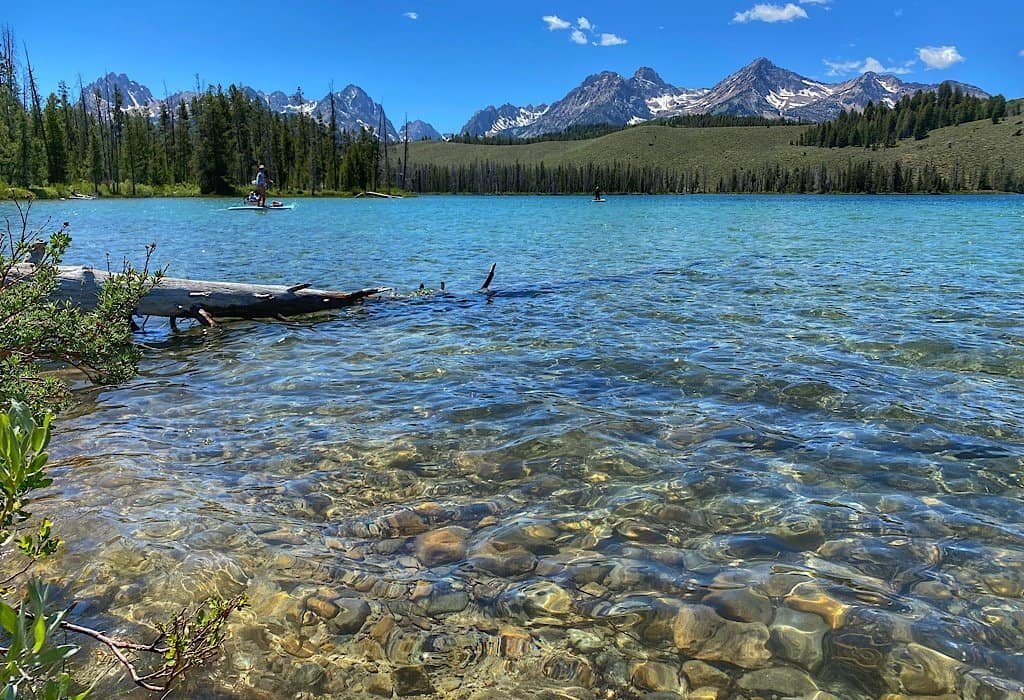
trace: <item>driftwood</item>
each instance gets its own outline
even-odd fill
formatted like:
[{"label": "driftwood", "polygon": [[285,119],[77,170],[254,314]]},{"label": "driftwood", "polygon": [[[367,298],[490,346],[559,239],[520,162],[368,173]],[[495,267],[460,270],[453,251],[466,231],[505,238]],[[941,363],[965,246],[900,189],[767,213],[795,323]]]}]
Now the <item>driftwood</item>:
[{"label": "driftwood", "polygon": [[[290,286],[265,285],[182,279],[163,277],[158,284],[141,299],[135,311],[139,316],[162,316],[174,320],[178,318],[193,318],[206,325],[214,325],[218,320],[286,317],[335,309],[353,305],[361,300],[390,290],[386,288],[370,288],[347,292],[312,289],[309,282]],[[59,267],[58,296],[86,309],[95,307],[100,286],[111,276],[107,272],[85,267]],[[17,275],[31,275],[32,265],[18,265]]]},{"label": "driftwood", "polygon": [[363,191],[355,195],[355,198],[371,198],[394,199],[404,198],[400,195],[396,195],[383,193],[372,191]]}]

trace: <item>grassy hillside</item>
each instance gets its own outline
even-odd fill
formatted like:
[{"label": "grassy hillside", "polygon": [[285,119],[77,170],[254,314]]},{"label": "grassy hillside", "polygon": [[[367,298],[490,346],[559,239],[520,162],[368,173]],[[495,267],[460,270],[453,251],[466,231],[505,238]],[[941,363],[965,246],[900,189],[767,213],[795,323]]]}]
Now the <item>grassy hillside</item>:
[{"label": "grassy hillside", "polygon": [[873,164],[890,165],[898,161],[904,168],[932,165],[948,180],[957,168],[961,180],[974,178],[983,167],[995,172],[1000,166],[1024,176],[1024,116],[1013,116],[996,125],[987,120],[934,130],[926,139],[901,141],[895,148],[874,150],[857,147],[831,149],[791,145],[798,142],[804,126],[687,128],[642,126],[583,141],[558,141],[506,146],[437,142],[418,142],[409,145],[409,161],[411,165],[468,166],[483,161],[534,166],[542,162],[547,166],[614,163],[656,167],[671,171],[692,170],[707,174],[703,181],[715,182],[734,170],[752,170],[778,165],[785,169],[824,165],[831,169],[847,167],[852,163],[869,161]]}]

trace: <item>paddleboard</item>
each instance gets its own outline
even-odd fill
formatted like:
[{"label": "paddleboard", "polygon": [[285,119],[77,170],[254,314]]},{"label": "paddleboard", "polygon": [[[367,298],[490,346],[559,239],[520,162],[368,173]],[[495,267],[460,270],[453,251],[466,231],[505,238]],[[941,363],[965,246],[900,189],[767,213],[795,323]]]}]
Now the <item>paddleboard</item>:
[{"label": "paddleboard", "polygon": [[262,207],[254,205],[243,205],[231,206],[226,209],[236,211],[242,210],[263,211],[289,210],[294,208],[294,204],[287,204],[279,206],[266,206]]},{"label": "paddleboard", "polygon": [[590,200],[591,202],[596,203],[603,203],[607,201],[605,198],[602,198],[598,199],[594,199]]}]

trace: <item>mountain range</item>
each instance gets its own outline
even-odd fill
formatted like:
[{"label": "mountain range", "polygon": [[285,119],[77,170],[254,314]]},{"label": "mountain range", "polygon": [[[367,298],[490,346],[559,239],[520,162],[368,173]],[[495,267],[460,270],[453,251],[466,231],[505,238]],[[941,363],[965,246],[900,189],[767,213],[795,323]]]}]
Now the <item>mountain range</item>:
[{"label": "mountain range", "polygon": [[[562,132],[571,127],[592,124],[630,125],[653,119],[692,114],[712,114],[750,116],[819,122],[835,118],[844,109],[861,110],[870,102],[892,106],[903,97],[919,91],[937,91],[941,84],[906,83],[893,75],[868,72],[845,82],[829,83],[813,80],[779,67],[761,57],[710,88],[687,88],[669,85],[652,68],[640,67],[630,79],[609,70],[590,76],[561,99],[550,104],[489,106],[474,113],[459,133],[474,136],[502,136],[524,138]],[[123,108],[156,117],[164,100],[172,108],[192,98],[196,92],[181,91],[157,100],[149,89],[122,74],[109,73],[83,88],[86,97],[100,93],[100,106],[107,109],[115,88],[121,91]],[[384,109],[356,84],[333,93],[336,120],[340,127],[354,131],[364,127],[378,130]],[[332,96],[330,92],[318,100],[281,91],[265,92],[249,87],[240,88],[249,98],[260,101],[276,113],[304,113],[329,118]],[[416,119],[407,123],[409,140],[439,139],[443,136],[430,124]],[[948,81],[951,86],[978,97],[988,97],[987,93],[975,86]],[[403,137],[388,118],[383,120],[389,140]],[[88,106],[95,109],[95,99],[87,97]]]},{"label": "mountain range", "polygon": [[[666,82],[651,68],[642,67],[629,79],[613,72],[603,72],[589,77],[560,100],[549,105],[518,107],[508,104],[496,109],[492,106],[475,113],[460,132],[476,136],[534,137],[563,131],[570,127],[585,124],[635,124],[652,119],[694,114],[713,114],[763,117],[818,122],[834,119],[843,109],[862,109],[870,102],[892,106],[903,97],[919,91],[937,91],[940,85],[903,82],[898,77],[867,72],[848,81],[832,84],[813,80],[779,67],[767,59],[759,58],[709,89],[676,87]],[[974,96],[989,97],[979,87],[948,81],[952,86]]]},{"label": "mountain range", "polygon": [[[156,118],[164,101],[174,110],[181,101],[188,102],[197,94],[193,91],[182,91],[171,94],[162,100],[155,98],[150,89],[132,80],[126,75],[112,72],[83,87],[89,109],[94,107],[95,101],[91,96],[100,93],[99,103],[104,109],[109,108],[116,87],[121,93],[123,109],[147,114]],[[334,93],[335,118],[340,128],[356,131],[364,127],[379,131],[383,107],[377,103],[361,88],[355,85],[349,85],[343,89]],[[329,118],[332,98],[330,91],[319,99],[309,99],[298,93],[289,95],[282,91],[265,92],[243,85],[239,89],[249,98],[261,102],[273,112],[285,114],[312,114],[322,116],[325,121]],[[423,138],[441,138],[440,134],[428,124],[418,121],[409,123],[409,139],[416,140]],[[385,127],[389,140],[399,140],[399,134],[390,119],[384,118]]]}]

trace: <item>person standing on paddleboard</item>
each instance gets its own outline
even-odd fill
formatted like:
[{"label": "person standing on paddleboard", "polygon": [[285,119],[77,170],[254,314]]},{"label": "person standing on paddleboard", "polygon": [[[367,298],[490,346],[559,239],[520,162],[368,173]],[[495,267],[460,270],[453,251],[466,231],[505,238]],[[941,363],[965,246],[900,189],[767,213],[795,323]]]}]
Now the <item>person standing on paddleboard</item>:
[{"label": "person standing on paddleboard", "polygon": [[254,184],[255,184],[258,197],[257,204],[262,207],[265,206],[266,190],[270,182],[271,182],[267,176],[265,166],[266,165],[260,164],[258,170]]}]

